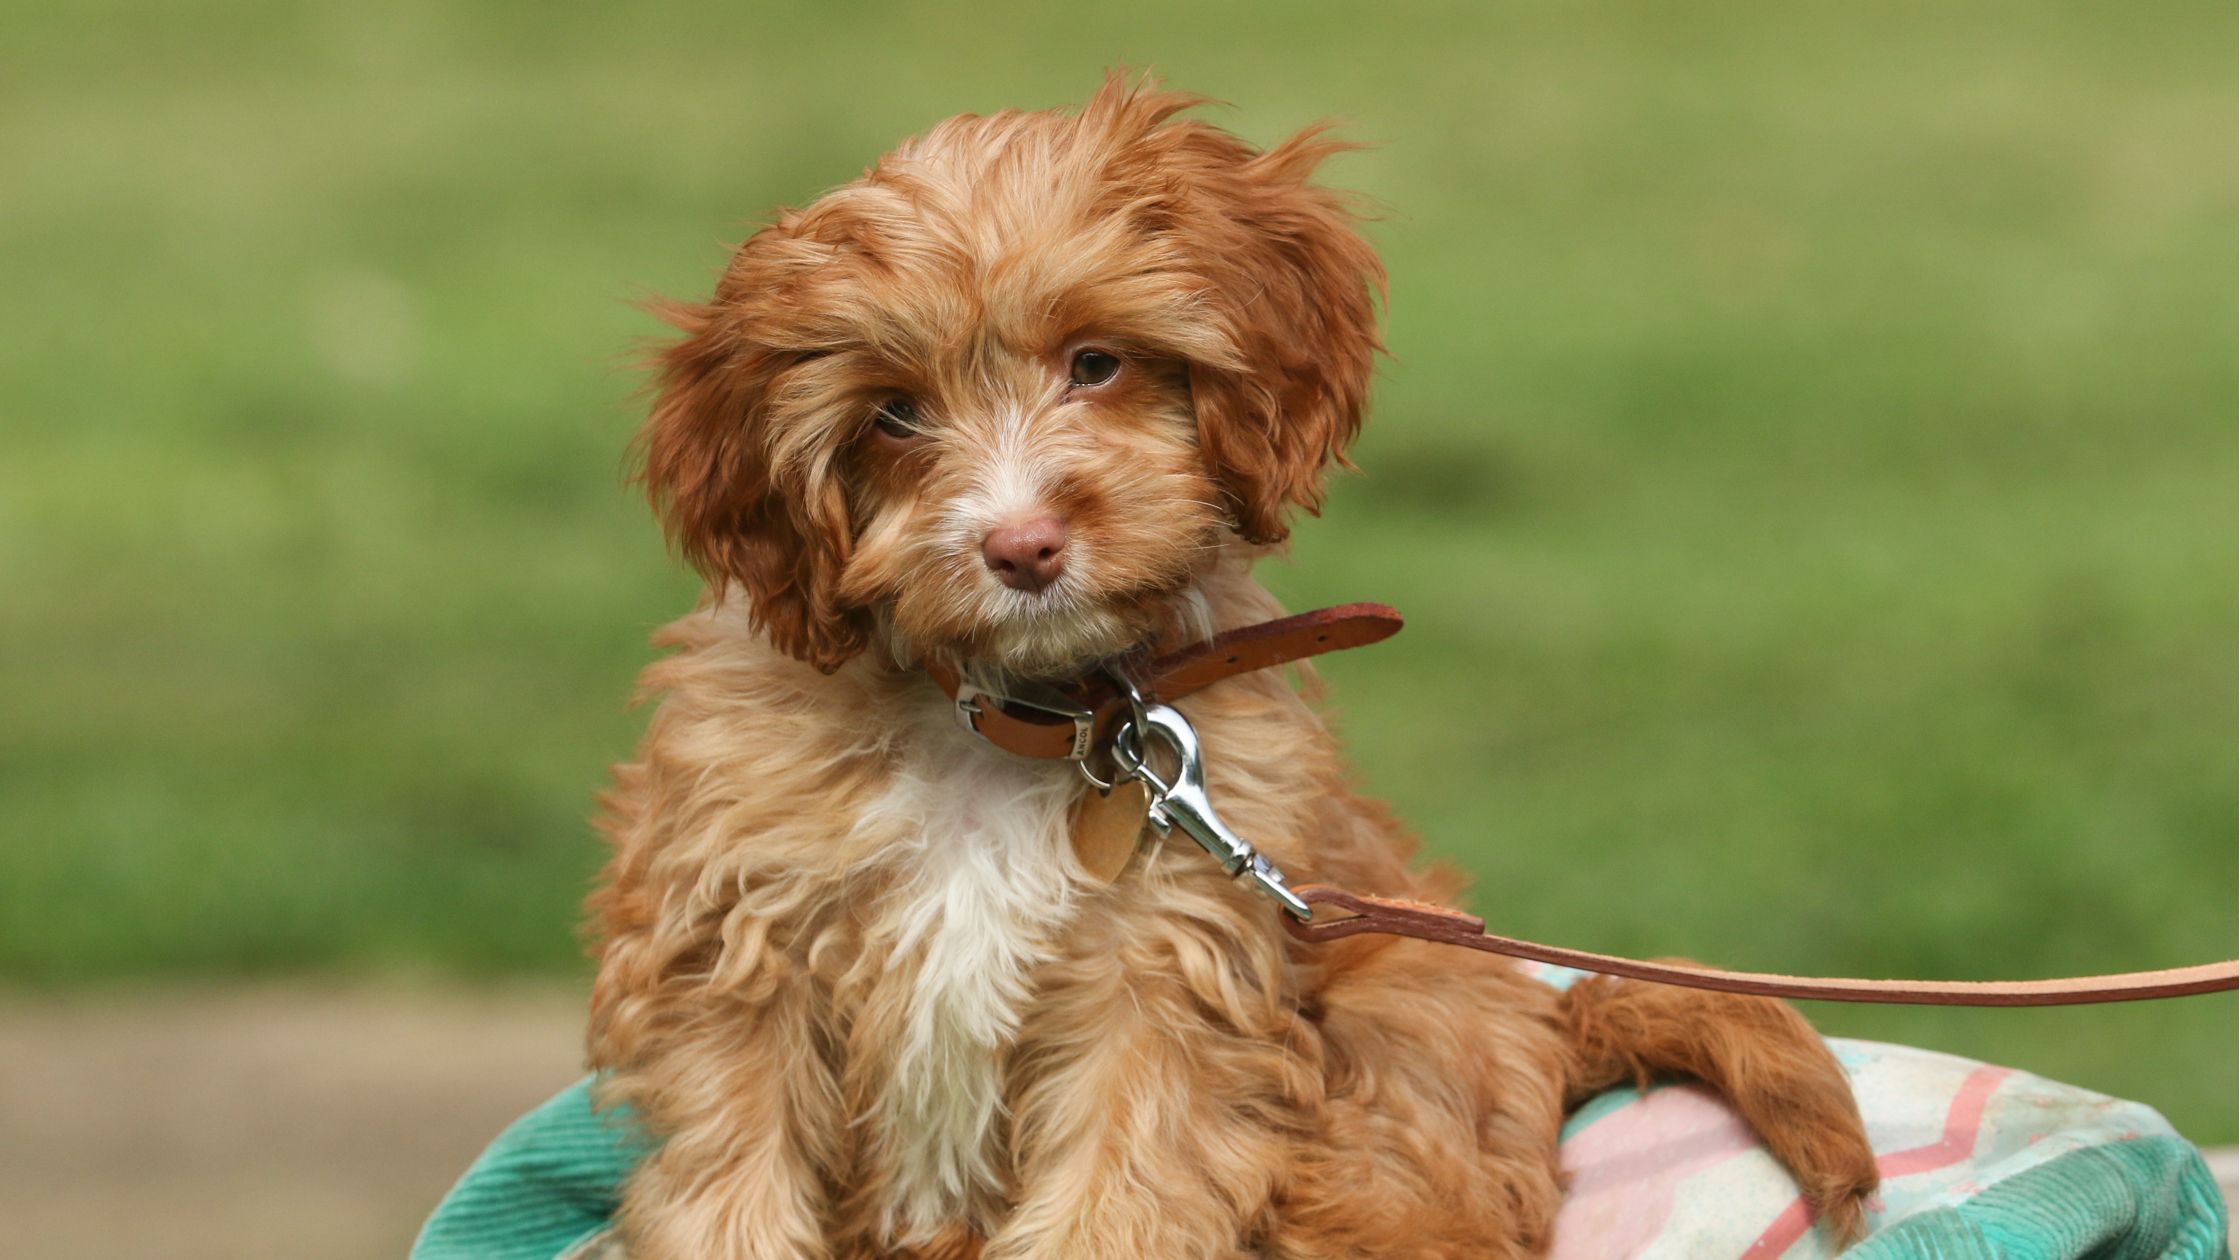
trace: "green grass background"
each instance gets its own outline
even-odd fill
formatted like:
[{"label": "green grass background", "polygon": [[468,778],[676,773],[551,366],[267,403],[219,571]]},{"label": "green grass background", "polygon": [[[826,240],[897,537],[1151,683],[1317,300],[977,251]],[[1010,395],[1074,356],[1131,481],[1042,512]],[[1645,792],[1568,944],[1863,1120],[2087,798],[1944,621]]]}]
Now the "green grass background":
[{"label": "green grass background", "polygon": [[[1390,362],[1359,462],[1271,580],[1294,605],[1381,598],[1409,613],[1404,637],[1326,668],[1363,781],[1478,877],[1477,905],[1504,932],[1770,969],[1943,976],[2035,975],[2169,965],[2232,953],[2235,934],[2235,95],[2231,6],[2019,4],[1133,6],[9,4],[0,38],[0,976],[34,986],[142,984],[269,973],[580,974],[574,908],[599,855],[584,822],[591,794],[644,719],[624,707],[650,631],[692,596],[621,477],[643,294],[697,294],[758,215],[849,178],[896,139],[954,111],[1078,101],[1117,62],[1238,103],[1215,117],[1262,142],[1329,114],[1375,146],[1330,168],[1388,208],[1369,231],[1391,264]],[[2235,1003],[2226,998],[2071,1012],[1813,1011],[1825,1028],[1986,1056],[2156,1103],[2200,1140],[2235,1136]]]}]

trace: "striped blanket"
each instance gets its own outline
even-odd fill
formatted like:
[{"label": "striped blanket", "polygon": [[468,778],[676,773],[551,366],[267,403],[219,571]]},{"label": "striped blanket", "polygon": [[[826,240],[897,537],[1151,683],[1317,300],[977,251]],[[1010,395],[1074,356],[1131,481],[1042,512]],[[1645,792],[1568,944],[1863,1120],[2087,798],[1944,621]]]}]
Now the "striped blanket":
[{"label": "striped blanket", "polygon": [[[1853,1082],[1884,1177],[1867,1240],[1846,1254],[1856,1260],[2061,1260],[2229,1259],[2226,1208],[2199,1154],[2153,1110],[2004,1068],[1921,1050],[1861,1041],[1830,1042]],[[1834,1255],[1787,1175],[1716,1095],[1700,1086],[1677,1084],[1603,1094],[1580,1109],[1564,1128],[1563,1159],[1573,1181],[1555,1230],[1555,1260],[1751,1258],[1801,1260]],[[625,1118],[594,1113],[587,1080],[569,1088],[509,1128],[471,1168],[429,1219],[412,1254],[415,1260],[602,1260],[613,1250],[605,1234],[619,1184],[645,1147]],[[1561,984],[1571,977],[1547,968],[1542,978]]]}]

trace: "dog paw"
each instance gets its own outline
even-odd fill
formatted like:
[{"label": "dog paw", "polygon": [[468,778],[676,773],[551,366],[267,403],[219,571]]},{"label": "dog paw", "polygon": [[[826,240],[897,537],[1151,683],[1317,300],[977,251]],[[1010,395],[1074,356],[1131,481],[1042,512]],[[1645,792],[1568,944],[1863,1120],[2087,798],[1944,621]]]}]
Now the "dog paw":
[{"label": "dog paw", "polygon": [[1870,1157],[1862,1168],[1856,1168],[1844,1175],[1826,1177],[1805,1188],[1805,1197],[1821,1227],[1844,1249],[1864,1239],[1866,1232],[1866,1212],[1871,1208],[1873,1196],[1879,1185],[1879,1177]]}]

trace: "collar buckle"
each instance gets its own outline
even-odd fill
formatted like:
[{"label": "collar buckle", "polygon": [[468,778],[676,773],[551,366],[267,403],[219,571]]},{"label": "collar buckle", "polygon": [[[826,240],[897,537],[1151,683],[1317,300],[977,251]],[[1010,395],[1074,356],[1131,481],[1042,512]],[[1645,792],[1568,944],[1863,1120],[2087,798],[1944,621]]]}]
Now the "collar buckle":
[{"label": "collar buckle", "polygon": [[1072,734],[1065,760],[1080,762],[1088,757],[1095,739],[1096,711],[1074,702],[1053,686],[1028,682],[1013,684],[1013,689],[1000,692],[960,679],[956,692],[953,712],[964,729],[980,735],[980,718],[992,709],[1016,720],[1047,726],[1071,724]]}]

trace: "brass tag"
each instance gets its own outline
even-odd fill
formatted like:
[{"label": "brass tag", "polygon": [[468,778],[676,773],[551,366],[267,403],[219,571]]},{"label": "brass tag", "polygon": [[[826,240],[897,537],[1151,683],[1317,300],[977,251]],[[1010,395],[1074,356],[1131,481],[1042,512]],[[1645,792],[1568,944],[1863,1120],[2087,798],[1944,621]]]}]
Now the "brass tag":
[{"label": "brass tag", "polygon": [[1105,793],[1086,790],[1074,806],[1071,822],[1072,847],[1079,863],[1092,878],[1105,882],[1115,880],[1127,866],[1136,851],[1145,828],[1149,802],[1148,791],[1140,781],[1130,780]]}]

